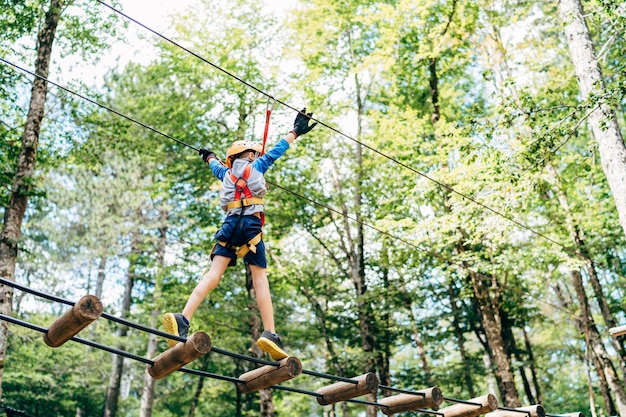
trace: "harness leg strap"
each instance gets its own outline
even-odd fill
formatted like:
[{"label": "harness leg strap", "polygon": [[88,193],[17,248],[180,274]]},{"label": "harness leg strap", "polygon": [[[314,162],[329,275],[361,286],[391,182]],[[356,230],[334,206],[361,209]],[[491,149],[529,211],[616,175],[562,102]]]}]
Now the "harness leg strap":
[{"label": "harness leg strap", "polygon": [[[256,253],[256,246],[262,239],[262,232],[258,234],[245,244],[236,249],[236,255],[240,258],[244,257],[249,251]],[[227,248],[234,248],[234,246],[230,245],[226,242],[222,241],[218,241],[218,244]]]}]

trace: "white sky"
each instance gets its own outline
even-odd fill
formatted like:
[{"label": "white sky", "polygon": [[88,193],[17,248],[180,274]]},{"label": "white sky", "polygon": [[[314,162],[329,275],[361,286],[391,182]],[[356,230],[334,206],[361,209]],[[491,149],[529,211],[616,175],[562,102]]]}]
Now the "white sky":
[{"label": "white sky", "polygon": [[[130,21],[125,33],[124,40],[113,44],[110,50],[105,53],[97,64],[77,62],[62,63],[64,75],[59,81],[68,81],[72,78],[79,77],[89,85],[101,85],[103,76],[112,68],[122,66],[131,61],[147,64],[152,58],[154,37],[149,31]],[[167,37],[173,36],[175,32],[169,16],[179,13],[200,2],[200,0],[119,0],[120,6],[116,8],[135,20]],[[297,0],[258,0],[264,3],[267,8],[280,13],[286,8],[294,5]],[[103,8],[103,13],[115,13],[101,4],[96,6]],[[141,40],[140,36],[146,38]]]},{"label": "white sky", "polygon": [[[149,32],[133,22],[129,22],[125,33],[124,40],[113,44],[110,49],[102,56],[97,64],[87,62],[75,63],[65,66],[65,62],[62,63],[64,79],[68,80],[77,76],[89,85],[100,85],[103,77],[108,70],[117,66],[123,66],[130,61],[147,63],[151,60],[153,48],[148,41],[150,39]],[[199,0],[120,0],[121,6],[115,8],[152,29],[167,36],[168,32],[172,32],[168,16],[183,11]],[[112,11],[97,3],[96,7],[102,8],[104,13],[115,13]],[[145,35],[146,40],[140,39],[139,34]]]}]

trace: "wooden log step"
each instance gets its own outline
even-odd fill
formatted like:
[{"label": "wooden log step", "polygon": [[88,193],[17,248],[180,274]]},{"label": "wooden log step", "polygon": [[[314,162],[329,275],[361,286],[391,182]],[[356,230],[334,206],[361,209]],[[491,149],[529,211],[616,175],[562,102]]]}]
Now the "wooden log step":
[{"label": "wooden log step", "polygon": [[498,399],[492,394],[488,394],[483,396],[472,399],[468,401],[476,404],[459,403],[439,410],[439,413],[443,413],[443,417],[475,417],[496,410],[498,406]]},{"label": "wooden log step", "polygon": [[487,413],[485,417],[545,417],[545,409],[540,405],[534,405],[526,407],[519,407],[515,409],[520,411],[503,410],[499,409],[493,412]]},{"label": "wooden log step", "polygon": [[43,334],[43,339],[46,344],[51,347],[59,347],[99,317],[103,311],[103,306],[98,297],[91,295],[86,295],[79,300],[72,308],[68,310],[51,324],[47,332]]},{"label": "wooden log step", "polygon": [[[626,325],[621,325],[623,326],[614,327],[609,329],[609,334],[614,337],[617,337],[626,334]],[[575,413],[570,413],[573,414],[577,414]]]},{"label": "wooden log step", "polygon": [[317,400],[320,405],[327,405],[343,401],[371,393],[377,392],[379,384],[378,377],[372,372],[353,378],[352,379],[358,383],[340,382],[325,387],[319,388],[316,392],[322,395],[321,397],[317,397]]},{"label": "wooden log step", "polygon": [[404,393],[383,398],[378,401],[381,404],[387,405],[385,407],[381,407],[381,411],[387,415],[391,415],[402,412],[413,411],[420,409],[434,408],[443,402],[443,396],[441,390],[437,387],[432,387],[427,389],[419,391],[415,394]]},{"label": "wooden log step", "polygon": [[294,378],[301,374],[302,370],[302,365],[299,359],[295,357],[290,356],[279,361],[279,366],[270,365],[266,365],[243,374],[238,378],[247,381],[244,383],[237,383],[239,390],[244,393],[254,392],[280,383]]},{"label": "wooden log step", "polygon": [[178,343],[173,347],[160,354],[153,360],[154,364],[148,367],[149,374],[155,379],[160,379],[177,370],[194,360],[209,352],[212,347],[212,342],[208,334],[200,331],[193,334],[189,337],[185,343]]}]

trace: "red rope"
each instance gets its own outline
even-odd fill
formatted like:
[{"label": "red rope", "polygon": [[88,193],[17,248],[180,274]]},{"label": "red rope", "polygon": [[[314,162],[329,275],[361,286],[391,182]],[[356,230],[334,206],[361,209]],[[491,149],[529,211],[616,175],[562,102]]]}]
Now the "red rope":
[{"label": "red rope", "polygon": [[[260,155],[262,156],[265,152],[266,144],[268,135],[270,120],[272,109],[273,106],[276,100],[272,98],[268,97],[268,101],[266,107],[266,116],[264,132],[262,145],[262,149]],[[271,105],[270,103],[271,100]]]}]

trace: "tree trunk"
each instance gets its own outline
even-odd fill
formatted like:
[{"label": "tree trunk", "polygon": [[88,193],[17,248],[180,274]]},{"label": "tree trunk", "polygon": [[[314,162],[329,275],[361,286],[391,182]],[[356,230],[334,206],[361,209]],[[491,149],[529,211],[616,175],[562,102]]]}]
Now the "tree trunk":
[{"label": "tree trunk", "polygon": [[[32,87],[28,113],[22,138],[22,147],[19,155],[8,205],[5,209],[3,226],[0,236],[0,277],[13,282],[18,251],[18,242],[21,236],[21,228],[28,202],[28,197],[32,187],[32,177],[35,166],[37,149],[47,93],[47,82],[39,78],[35,78]],[[44,23],[38,34],[37,45],[37,57],[35,65],[35,74],[48,78],[51,53],[57,27],[62,12],[63,0],[50,0]],[[0,321],[0,398],[2,398],[2,378],[5,362],[8,334],[7,321]],[[13,287],[0,286],[0,314],[11,315],[12,305]]]},{"label": "tree trunk", "polygon": [[106,255],[101,257],[97,273],[97,278],[95,296],[99,298],[100,299],[102,298],[104,281],[105,279],[105,271],[107,259]]},{"label": "tree trunk", "polygon": [[[159,218],[160,222],[156,261],[159,269],[155,277],[155,284],[153,298],[154,309],[151,313],[150,324],[152,327],[156,327],[161,311],[158,306],[162,293],[162,278],[164,274],[165,262],[165,254],[167,246],[167,234],[168,228],[167,224],[168,216],[166,209],[159,208]],[[153,409],[155,381],[146,370],[144,374],[144,381],[140,406],[140,417],[151,417]],[[146,353],[146,357],[151,359],[155,357],[158,349],[158,339],[156,335],[149,333]],[[189,413],[193,416],[193,410]]]},{"label": "tree trunk", "polygon": [[[255,357],[259,358],[263,358],[263,351],[259,348],[255,342],[261,336],[261,322],[259,316],[259,312],[252,280],[252,275],[249,266],[246,266],[246,286],[249,297],[249,322],[251,333],[252,344],[250,349]],[[259,415],[261,417],[274,417],[275,413],[271,389],[267,388],[259,391],[260,408]]]},{"label": "tree trunk", "polygon": [[315,298],[305,286],[300,286],[300,290],[312,306],[314,314],[326,346],[329,356],[328,361],[335,369],[338,376],[344,376],[344,372],[343,368],[340,364],[331,339],[330,336],[327,324],[325,312],[319,301]]},{"label": "tree trunk", "polygon": [[495,362],[495,369],[496,377],[500,379],[503,391],[501,395],[504,401],[504,405],[510,407],[521,407],[521,403],[515,386],[514,377],[511,365],[510,358],[505,349],[504,342],[501,331],[502,327],[501,319],[494,298],[489,295],[489,291],[484,282],[478,274],[470,272],[470,276],[480,313],[488,343]]},{"label": "tree trunk", "polygon": [[[609,328],[616,327],[617,323],[612,314],[607,303],[602,286],[598,277],[594,261],[589,255],[578,224],[574,220],[570,209],[569,202],[556,168],[551,164],[547,164],[546,168],[549,175],[549,181],[553,184],[558,201],[565,215],[566,223],[570,237],[576,249],[582,256],[586,263],[586,269],[588,273],[591,285],[594,290],[594,294],[600,308],[605,324]],[[626,378],[626,351],[624,347],[624,335],[617,338],[610,338],[614,348],[618,354],[618,360],[622,373]]]},{"label": "tree trunk", "polygon": [[621,417],[626,417],[626,393],[622,384],[618,377],[612,362],[602,342],[602,340],[593,320],[590,311],[588,301],[584,288],[581,274],[576,270],[570,271],[573,283],[581,309],[581,315],[582,327],[584,331],[589,348],[593,350],[599,362],[598,364],[604,372],[609,387],[615,396],[618,412]]},{"label": "tree trunk", "polygon": [[499,308],[499,313],[501,318],[502,328],[502,335],[505,347],[505,351],[509,354],[509,358],[514,357],[519,363],[518,370],[526,396],[530,404],[536,404],[536,401],[531,390],[531,386],[527,376],[525,367],[518,348],[513,331],[512,323],[506,312]]},{"label": "tree trunk", "polygon": [[[199,403],[200,398],[206,378],[204,376],[200,376],[196,385],[196,389],[190,405],[190,409],[187,417],[194,417],[196,409]],[[202,366],[201,370],[206,371],[208,364],[208,355],[204,355],[202,358]]]},{"label": "tree trunk", "polygon": [[430,59],[428,67],[429,71],[429,81],[431,100],[433,106],[433,110],[431,114],[431,121],[434,125],[440,118],[439,92],[438,90],[438,77],[436,67],[438,58],[434,57]]},{"label": "tree trunk", "polygon": [[538,404],[543,404],[543,400],[538,380],[535,363],[534,357],[531,344],[529,339],[528,334],[524,328],[522,328],[524,339],[525,346],[532,377],[534,394]]},{"label": "tree trunk", "polygon": [[[453,319],[453,326],[455,335],[459,348],[459,352],[462,363],[467,363],[468,359],[465,347],[465,340],[463,332],[460,325],[461,314],[456,301],[456,291],[452,282],[448,282],[447,289],[451,306]],[[476,396],[474,390],[473,383],[471,375],[471,371],[469,367],[465,366],[463,368],[463,378],[470,398],[474,398]],[[433,386],[434,385],[429,379],[429,385]]]},{"label": "tree trunk", "polygon": [[[620,130],[614,109],[605,102],[598,104],[598,108],[589,115],[589,124],[594,137],[597,142],[603,170],[615,201],[621,225],[626,235],[626,146]],[[588,99],[592,94],[602,98],[606,89],[600,66],[596,56],[590,33],[584,17],[584,11],[580,0],[559,0],[559,12],[565,26],[565,31],[580,90],[583,100]]]},{"label": "tree trunk", "polygon": [[[488,389],[488,392],[495,395],[500,387],[493,373],[489,373],[486,377]],[[483,355],[483,362],[486,370],[491,371],[493,367],[492,356],[486,351]]]},{"label": "tree trunk", "polygon": [[585,361],[585,374],[586,376],[588,389],[590,406],[591,416],[593,417],[597,417],[597,413],[595,401],[595,396],[593,386],[589,361],[589,351],[587,348],[587,353]]},{"label": "tree trunk", "polygon": [[[115,417],[117,412],[122,377],[123,373],[124,357],[119,355],[113,355],[113,364],[107,389],[104,414],[104,417]],[[127,272],[121,317],[125,319],[129,317],[132,297],[132,291],[134,284],[135,270],[136,266],[132,260]],[[117,335],[121,340],[128,335],[128,327],[120,324]],[[138,250],[138,236],[134,235],[132,243],[130,260],[133,256]],[[122,344],[119,348],[123,348]]]},{"label": "tree trunk", "polygon": [[[601,310],[604,321],[607,328],[612,328],[617,326],[618,324],[609,308],[606,298],[604,295],[604,291],[599,279],[595,265],[592,259],[585,254],[588,259],[587,270],[590,282],[594,291],[595,298],[598,303]],[[622,335],[620,336],[610,338],[611,342],[617,353],[618,360],[623,377],[626,378],[626,348],[625,343],[626,339],[626,335]]]},{"label": "tree trunk", "polygon": [[423,340],[422,340],[418,323],[412,308],[413,302],[412,298],[408,291],[407,291],[405,282],[402,277],[399,277],[402,303],[408,315],[411,326],[413,341],[415,344],[418,357],[422,365],[422,376],[429,386],[433,386],[435,385],[432,378],[432,374],[424,346]]},{"label": "tree trunk", "polygon": [[[617,411],[614,403],[611,397],[606,376],[600,361],[599,361],[595,352],[586,344],[586,353],[585,357],[581,357],[581,361],[588,365],[589,360],[592,362],[598,376],[598,382],[601,394],[607,411],[607,415],[616,415]],[[564,292],[558,283],[553,286],[557,296],[564,307],[571,310],[576,308],[571,297],[568,292],[566,299]],[[576,317],[574,321],[574,325],[576,329],[581,335],[586,333],[584,328],[583,321],[580,317]]]},{"label": "tree trunk", "polygon": [[[389,371],[389,359],[391,356],[390,343],[391,345],[391,336],[390,332],[391,324],[391,318],[389,312],[391,303],[389,279],[389,271],[386,266],[382,266],[380,273],[382,277],[385,294],[385,305],[383,305],[381,313],[381,323],[378,333],[375,338],[375,342],[377,347],[376,352],[376,365],[379,372],[379,381],[381,385],[391,386],[391,375]],[[390,391],[386,390],[382,392],[384,396],[388,396],[392,394]]]}]

